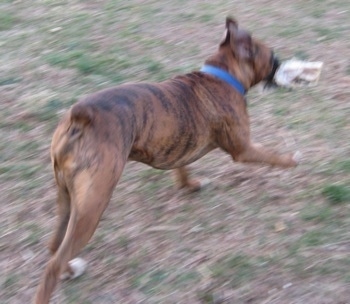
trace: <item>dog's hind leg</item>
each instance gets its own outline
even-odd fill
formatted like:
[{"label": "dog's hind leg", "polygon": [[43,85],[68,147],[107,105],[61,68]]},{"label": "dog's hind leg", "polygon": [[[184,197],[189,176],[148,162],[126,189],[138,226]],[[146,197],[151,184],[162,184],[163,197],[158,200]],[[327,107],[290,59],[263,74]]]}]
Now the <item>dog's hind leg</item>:
[{"label": "dog's hind leg", "polygon": [[193,192],[198,191],[204,187],[208,184],[209,184],[209,180],[203,180],[203,181],[192,179],[189,176],[188,169],[185,167],[181,167],[173,170],[175,178],[175,180],[179,188],[186,188],[191,192]]},{"label": "dog's hind leg", "polygon": [[44,304],[48,303],[51,295],[59,279],[61,274],[67,270],[74,276],[74,269],[70,269],[69,263],[87,243],[92,236],[97,226],[103,212],[107,206],[112,194],[114,188],[122,172],[124,164],[121,160],[117,165],[109,157],[105,157],[104,162],[97,166],[79,171],[75,174],[69,191],[71,198],[71,209],[67,229],[62,242],[55,253],[51,258],[45,270],[44,275],[36,292],[35,301],[36,304]]},{"label": "dog's hind leg", "polygon": [[70,196],[66,187],[58,185],[57,198],[57,213],[58,221],[56,229],[53,235],[49,244],[49,249],[52,254],[56,252],[60,245],[65,235],[69,220],[70,216],[70,207],[71,201]]}]

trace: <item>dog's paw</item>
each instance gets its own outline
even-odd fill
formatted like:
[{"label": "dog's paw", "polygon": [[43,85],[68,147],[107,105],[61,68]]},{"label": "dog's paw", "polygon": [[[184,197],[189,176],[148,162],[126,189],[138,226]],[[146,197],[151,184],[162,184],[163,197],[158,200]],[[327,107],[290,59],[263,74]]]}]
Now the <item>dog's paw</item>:
[{"label": "dog's paw", "polygon": [[206,178],[205,179],[197,180],[192,180],[188,183],[187,188],[189,192],[196,192],[201,190],[210,184],[210,180]]},{"label": "dog's paw", "polygon": [[298,151],[294,153],[292,158],[296,165],[298,165],[301,161],[302,157],[302,153],[299,151]]},{"label": "dog's paw", "polygon": [[210,179],[206,178],[203,179],[199,181],[200,185],[200,189],[202,189],[208,186],[208,184],[209,186],[211,182]]},{"label": "dog's paw", "polygon": [[61,277],[62,280],[73,279],[78,277],[82,275],[85,271],[87,267],[87,263],[84,259],[80,258],[76,258],[68,262],[70,269],[62,274]]}]

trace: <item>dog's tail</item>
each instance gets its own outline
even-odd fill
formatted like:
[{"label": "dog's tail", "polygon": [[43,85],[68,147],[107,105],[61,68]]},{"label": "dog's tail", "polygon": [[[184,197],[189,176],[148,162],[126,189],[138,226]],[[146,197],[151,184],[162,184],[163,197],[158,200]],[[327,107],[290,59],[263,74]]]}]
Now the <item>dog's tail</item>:
[{"label": "dog's tail", "polygon": [[82,125],[86,125],[92,122],[93,118],[93,112],[92,108],[83,104],[76,103],[71,109],[71,111],[70,115],[71,121],[75,121],[81,123]]},{"label": "dog's tail", "polygon": [[82,104],[77,103],[71,108],[70,113],[70,126],[69,130],[70,140],[71,141],[80,137],[83,133],[84,128],[92,123],[94,118],[94,114],[93,109],[89,106]]},{"label": "dog's tail", "polygon": [[88,134],[87,130],[89,126],[93,124],[95,114],[93,109],[91,106],[77,103],[70,109],[62,119],[59,124],[53,136],[51,147],[51,159],[54,166],[55,172],[59,165],[57,164],[63,164],[63,161],[69,153],[72,153],[74,147],[77,140],[82,138],[84,133]]}]

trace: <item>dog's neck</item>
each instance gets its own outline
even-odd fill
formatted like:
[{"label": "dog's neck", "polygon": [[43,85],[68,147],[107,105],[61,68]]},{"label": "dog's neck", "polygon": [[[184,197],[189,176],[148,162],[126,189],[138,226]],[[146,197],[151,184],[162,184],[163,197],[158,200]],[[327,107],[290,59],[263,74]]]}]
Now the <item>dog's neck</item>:
[{"label": "dog's neck", "polygon": [[224,52],[218,52],[210,57],[205,61],[205,65],[213,66],[221,69],[227,72],[239,81],[243,86],[246,92],[253,84],[254,76],[251,70],[247,69],[243,66],[240,66],[239,62],[233,63],[233,60],[231,56],[227,56]]},{"label": "dog's neck", "polygon": [[242,95],[244,96],[246,92],[245,88],[244,87],[237,79],[224,69],[216,67],[212,65],[205,65],[201,68],[201,72],[211,75],[225,82],[231,86]]}]

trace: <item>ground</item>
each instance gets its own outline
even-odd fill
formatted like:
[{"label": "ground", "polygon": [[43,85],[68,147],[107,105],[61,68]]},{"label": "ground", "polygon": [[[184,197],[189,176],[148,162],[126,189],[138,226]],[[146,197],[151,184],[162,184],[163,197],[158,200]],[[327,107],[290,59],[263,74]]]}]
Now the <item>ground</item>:
[{"label": "ground", "polygon": [[295,169],[284,170],[258,165],[244,165],[235,163],[221,151],[215,150],[191,166],[193,176],[211,179],[211,184],[199,193],[191,194],[175,190],[170,172],[157,170],[135,163],[128,164],[122,178],[93,238],[81,254],[89,263],[88,272],[80,278],[59,284],[51,303],[251,303],[302,303],[333,304],[350,303],[350,134],[350,20],[350,2],[346,0],[277,1],[263,0],[239,1],[129,0],[71,1],[47,0],[19,1],[1,0],[0,9],[0,187],[3,198],[0,207],[0,303],[30,303],[49,254],[45,248],[55,221],[55,188],[49,155],[50,140],[59,117],[80,97],[103,88],[129,81],[158,81],[199,68],[207,56],[214,52],[223,34],[225,16],[235,16],[241,25],[272,46],[281,59],[297,58],[324,62],[321,80],[317,86],[293,90],[279,89],[263,93],[257,88],[248,94],[253,138],[282,152],[300,150],[303,154],[302,164]]}]

